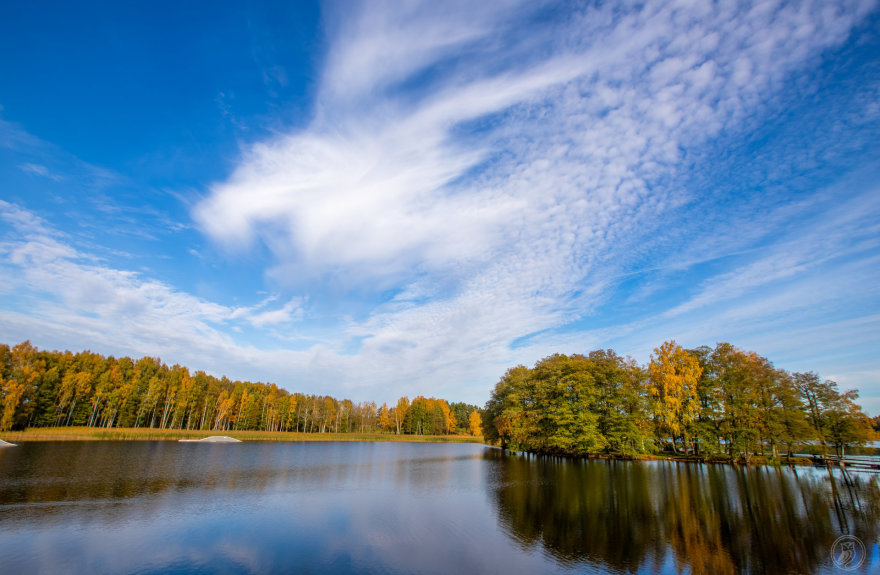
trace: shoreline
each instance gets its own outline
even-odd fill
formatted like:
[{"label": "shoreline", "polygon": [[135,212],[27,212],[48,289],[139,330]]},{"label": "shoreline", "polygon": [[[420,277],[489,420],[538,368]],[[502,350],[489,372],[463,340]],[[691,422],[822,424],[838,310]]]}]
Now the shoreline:
[{"label": "shoreline", "polygon": [[593,460],[618,461],[625,462],[640,461],[644,462],[657,461],[690,464],[721,465],[746,468],[751,467],[769,467],[778,468],[799,466],[868,471],[876,473],[880,471],[880,461],[864,461],[868,457],[878,457],[878,453],[850,455],[844,458],[845,464],[840,464],[840,458],[832,454],[825,456],[821,454],[796,454],[791,457],[783,456],[777,458],[755,455],[748,461],[723,457],[704,457],[664,454],[644,454],[633,456],[603,453],[599,454],[575,455],[551,454],[534,453],[504,449],[505,452],[523,457],[558,459],[573,461]]},{"label": "shoreline", "polygon": [[660,454],[649,454],[634,456],[624,456],[612,454],[593,454],[578,456],[543,454],[514,451],[485,443],[483,437],[466,435],[401,435],[379,432],[319,433],[241,430],[192,430],[141,428],[48,427],[4,432],[0,439],[9,442],[10,446],[30,442],[55,441],[198,441],[220,434],[244,442],[395,442],[418,443],[459,443],[480,444],[500,449],[511,454],[529,457],[556,458],[574,461],[598,459],[612,461],[659,461],[751,467],[788,467],[797,466],[822,467],[827,465],[821,454],[799,454],[789,459],[784,456],[775,461],[768,457],[754,456],[748,463],[720,457],[706,458]]},{"label": "shoreline", "polygon": [[243,441],[286,442],[330,442],[337,441],[444,443],[483,443],[483,438],[478,436],[458,435],[400,435],[376,432],[370,433],[323,433],[215,430],[189,430],[141,428],[51,427],[46,428],[30,428],[23,431],[13,431],[3,432],[0,439],[13,443],[44,441],[178,441],[184,439],[192,439],[197,440],[222,434]]}]

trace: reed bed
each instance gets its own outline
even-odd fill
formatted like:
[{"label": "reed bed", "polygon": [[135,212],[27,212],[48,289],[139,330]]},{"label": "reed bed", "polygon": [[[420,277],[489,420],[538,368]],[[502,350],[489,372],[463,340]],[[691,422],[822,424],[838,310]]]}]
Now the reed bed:
[{"label": "reed bed", "polygon": [[201,430],[158,429],[154,428],[105,428],[83,427],[52,427],[48,428],[32,428],[22,431],[5,431],[0,438],[13,443],[32,441],[133,441],[142,440],[146,441],[192,439],[198,439],[218,435],[224,435],[244,441],[324,441],[411,442],[437,442],[482,443],[483,438],[466,435],[399,435],[387,433],[314,433],[291,432]]}]

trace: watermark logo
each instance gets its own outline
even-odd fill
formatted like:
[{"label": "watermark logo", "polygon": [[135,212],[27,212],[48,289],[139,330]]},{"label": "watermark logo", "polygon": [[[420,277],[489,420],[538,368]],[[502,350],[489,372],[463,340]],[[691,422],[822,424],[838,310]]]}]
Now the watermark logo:
[{"label": "watermark logo", "polygon": [[833,563],[837,568],[847,571],[852,571],[858,569],[865,562],[866,550],[864,543],[858,537],[851,535],[843,535],[835,540],[831,548],[831,555]]}]

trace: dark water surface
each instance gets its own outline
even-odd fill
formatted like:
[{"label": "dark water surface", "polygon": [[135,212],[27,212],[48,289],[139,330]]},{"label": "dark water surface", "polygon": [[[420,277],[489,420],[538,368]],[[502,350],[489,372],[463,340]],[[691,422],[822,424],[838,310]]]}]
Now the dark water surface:
[{"label": "dark water surface", "polygon": [[[329,443],[34,442],[0,450],[0,573],[555,573],[847,573],[832,563],[832,548],[840,535],[854,535],[865,544],[865,561],[855,573],[880,573],[877,542],[880,535],[880,492],[877,475],[803,468],[797,470],[648,462],[569,461],[512,455],[473,444]],[[835,557],[846,562],[839,545]]]}]

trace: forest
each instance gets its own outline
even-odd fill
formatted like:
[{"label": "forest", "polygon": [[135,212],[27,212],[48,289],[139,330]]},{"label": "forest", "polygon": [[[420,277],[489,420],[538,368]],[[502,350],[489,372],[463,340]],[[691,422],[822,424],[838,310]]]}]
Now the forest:
[{"label": "forest", "polygon": [[744,351],[726,342],[687,350],[670,340],[656,349],[645,367],[610,350],[597,350],[585,355],[551,355],[530,368],[519,366],[509,369],[496,385],[485,408],[428,397],[401,398],[393,405],[290,392],[271,383],[233,381],[177,365],[169,367],[157,358],[114,358],[87,351],[77,353],[39,350],[27,341],[11,347],[0,343],[0,431],[40,427],[76,426],[208,430],[253,430],[315,433],[482,434],[486,441],[514,450],[543,454],[581,456],[601,454],[629,457],[661,453],[707,459],[750,460],[754,455],[776,458],[806,450],[845,455],[847,447],[863,445],[876,436],[872,423],[857,403],[857,390],[841,392],[836,383],[811,372],[785,372],[755,352]]},{"label": "forest", "polygon": [[351,432],[437,435],[448,434],[479,434],[481,429],[479,410],[476,406],[420,396],[413,398],[402,397],[393,405],[359,402],[327,396],[290,393],[274,384],[232,381],[225,377],[219,378],[178,365],[168,367],[159,358],[145,357],[139,359],[107,357],[87,351],[77,353],[40,350],[26,341],[12,347],[0,343],[0,431],[33,427],[68,426],[117,427],[201,430],[248,430],[346,433]]},{"label": "forest", "polygon": [[727,343],[687,350],[670,340],[654,350],[647,367],[638,365],[634,360],[617,355],[613,350],[597,350],[585,355],[553,355],[538,362],[532,369],[521,365],[508,370],[495,387],[483,413],[483,438],[512,450],[543,454],[584,456],[594,454],[608,454],[629,457],[657,453],[712,459],[750,461],[753,456],[779,458],[782,453],[789,457],[808,447],[815,451],[845,455],[847,447],[863,445],[875,437],[871,421],[856,402],[858,391],[841,392],[834,381],[822,380],[815,372],[791,373],[775,368],[766,358]]}]

